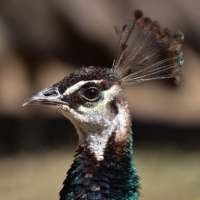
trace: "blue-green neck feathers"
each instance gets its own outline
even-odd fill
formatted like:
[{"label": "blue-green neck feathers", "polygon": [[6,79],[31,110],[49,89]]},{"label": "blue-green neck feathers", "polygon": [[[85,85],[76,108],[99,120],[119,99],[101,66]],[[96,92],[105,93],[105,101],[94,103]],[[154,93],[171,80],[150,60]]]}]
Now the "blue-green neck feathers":
[{"label": "blue-green neck feathers", "polygon": [[80,146],[75,157],[74,163],[72,165],[70,170],[68,171],[66,180],[64,182],[64,186],[60,193],[60,200],[137,200],[139,196],[139,192],[138,191],[140,187],[138,175],[136,173],[136,169],[133,163],[132,158],[133,151],[132,148],[132,134],[130,134],[130,138],[126,141],[119,142],[115,142],[115,133],[113,133],[108,142],[105,151],[104,158],[102,161],[98,161],[94,155],[86,146]]}]

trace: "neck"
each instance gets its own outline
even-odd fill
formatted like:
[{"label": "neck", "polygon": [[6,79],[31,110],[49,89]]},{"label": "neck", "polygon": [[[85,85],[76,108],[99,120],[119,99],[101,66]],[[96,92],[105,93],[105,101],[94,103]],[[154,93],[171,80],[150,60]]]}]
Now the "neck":
[{"label": "neck", "polygon": [[[74,122],[76,128],[79,135],[79,144],[77,154],[65,181],[64,182],[64,186],[60,193],[60,200],[72,199],[76,200],[83,199],[90,199],[101,200],[114,199],[127,200],[125,199],[137,200],[139,196],[139,192],[138,191],[140,187],[138,175],[136,173],[136,168],[133,163],[132,158],[133,151],[132,148],[132,133],[130,128],[131,124],[129,111],[127,106],[122,105],[115,102],[116,110],[117,110],[113,119],[109,119],[109,116],[105,117],[106,121],[102,123],[103,127],[99,126],[100,122],[98,120],[96,126],[92,125],[96,130],[91,129],[90,124],[85,124],[84,129],[78,123]],[[109,114],[110,110],[108,110]]]},{"label": "neck", "polygon": [[138,190],[140,186],[138,180],[140,179],[136,173],[136,169],[133,163],[132,158],[132,135],[130,130],[129,134],[130,136],[128,140],[123,142],[116,142],[116,133],[113,133],[109,139],[105,151],[104,155],[104,159],[99,161],[96,157],[94,153],[86,146],[79,146],[76,157],[73,164],[68,172],[68,176],[64,182],[64,186],[60,193],[60,200],[73,199],[94,199],[98,200],[105,199],[114,199],[127,200],[125,199],[137,200],[139,195]]}]

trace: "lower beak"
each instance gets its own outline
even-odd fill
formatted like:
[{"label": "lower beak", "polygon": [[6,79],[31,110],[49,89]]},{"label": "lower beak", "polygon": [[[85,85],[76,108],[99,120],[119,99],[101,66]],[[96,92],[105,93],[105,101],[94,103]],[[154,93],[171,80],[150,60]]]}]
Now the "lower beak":
[{"label": "lower beak", "polygon": [[66,102],[62,101],[62,96],[58,90],[58,88],[56,87],[49,87],[51,88],[46,88],[43,90],[37,93],[32,95],[26,99],[22,106],[29,105],[27,104],[36,105],[53,106],[62,104],[67,105],[69,105]]}]

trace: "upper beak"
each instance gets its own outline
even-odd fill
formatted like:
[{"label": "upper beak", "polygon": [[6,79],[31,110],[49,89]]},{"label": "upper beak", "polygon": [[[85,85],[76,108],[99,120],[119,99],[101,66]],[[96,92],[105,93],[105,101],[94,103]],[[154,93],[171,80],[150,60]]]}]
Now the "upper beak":
[{"label": "upper beak", "polygon": [[46,88],[43,90],[37,93],[32,95],[26,99],[22,106],[29,105],[27,104],[39,105],[54,106],[52,105],[66,104],[67,106],[67,103],[63,101],[62,100],[62,96],[59,91],[57,87],[49,87],[51,88]]}]

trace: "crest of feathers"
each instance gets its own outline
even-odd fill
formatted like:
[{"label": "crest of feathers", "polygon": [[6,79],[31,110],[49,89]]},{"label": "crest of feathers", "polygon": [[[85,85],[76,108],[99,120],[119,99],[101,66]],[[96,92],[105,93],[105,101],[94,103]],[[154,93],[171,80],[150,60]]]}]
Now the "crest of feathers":
[{"label": "crest of feathers", "polygon": [[128,84],[136,83],[156,79],[175,78],[175,82],[178,83],[181,81],[182,75],[182,67],[184,62],[183,55],[181,48],[184,35],[180,32],[173,34],[167,29],[162,29],[157,21],[152,21],[150,18],[144,17],[142,11],[136,10],[135,12],[129,15],[129,19],[133,21],[132,25],[129,28],[126,24],[121,30],[118,26],[115,26],[116,33],[119,37],[119,42],[116,55],[113,64],[112,70],[121,77],[122,81]]}]

